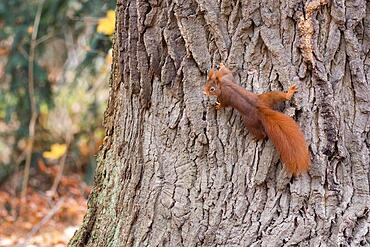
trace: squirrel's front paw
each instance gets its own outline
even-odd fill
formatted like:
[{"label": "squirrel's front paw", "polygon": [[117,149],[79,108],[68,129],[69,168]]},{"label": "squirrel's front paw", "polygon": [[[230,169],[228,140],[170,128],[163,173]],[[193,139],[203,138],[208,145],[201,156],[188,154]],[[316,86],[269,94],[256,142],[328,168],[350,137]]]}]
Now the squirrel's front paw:
[{"label": "squirrel's front paw", "polygon": [[215,109],[218,110],[222,109],[223,107],[220,102],[216,101],[215,105]]},{"label": "squirrel's front paw", "polygon": [[288,90],[287,94],[287,98],[289,101],[294,94],[295,93],[298,91],[298,87],[296,85],[292,85]]}]

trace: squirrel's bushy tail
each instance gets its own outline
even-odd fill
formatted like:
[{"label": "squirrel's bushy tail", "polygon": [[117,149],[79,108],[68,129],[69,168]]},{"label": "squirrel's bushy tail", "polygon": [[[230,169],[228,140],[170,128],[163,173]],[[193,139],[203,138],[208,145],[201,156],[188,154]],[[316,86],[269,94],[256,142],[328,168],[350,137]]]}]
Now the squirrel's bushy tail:
[{"label": "squirrel's bushy tail", "polygon": [[307,145],[305,141],[304,136],[302,132],[297,124],[293,119],[286,115],[279,112],[273,110],[267,107],[259,107],[261,121],[267,135],[274,145],[277,150],[280,154],[281,159],[285,165],[288,171],[296,175],[309,169],[310,163],[310,159]]}]

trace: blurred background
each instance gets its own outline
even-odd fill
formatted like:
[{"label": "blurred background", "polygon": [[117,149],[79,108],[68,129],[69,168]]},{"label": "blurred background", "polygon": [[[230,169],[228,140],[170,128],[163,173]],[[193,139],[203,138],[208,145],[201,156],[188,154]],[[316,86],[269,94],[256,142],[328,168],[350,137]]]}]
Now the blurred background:
[{"label": "blurred background", "polygon": [[8,0],[0,2],[0,246],[65,246],[81,222],[86,210],[86,202],[93,179],[96,162],[95,158],[104,137],[102,121],[108,95],[110,74],[112,37],[114,30],[114,16],[115,1],[91,0]]}]

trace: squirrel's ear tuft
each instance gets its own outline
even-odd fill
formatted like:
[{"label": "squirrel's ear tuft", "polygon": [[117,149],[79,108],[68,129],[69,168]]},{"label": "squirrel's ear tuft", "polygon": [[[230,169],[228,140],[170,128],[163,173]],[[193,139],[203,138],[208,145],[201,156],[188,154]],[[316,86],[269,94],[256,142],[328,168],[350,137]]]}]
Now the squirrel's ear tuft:
[{"label": "squirrel's ear tuft", "polygon": [[212,65],[212,66],[209,70],[208,75],[208,79],[210,79],[214,76],[215,72],[214,65]]},{"label": "squirrel's ear tuft", "polygon": [[222,63],[221,62],[219,72],[221,76],[227,75],[228,74],[232,74],[232,72]]},{"label": "squirrel's ear tuft", "polygon": [[209,70],[208,75],[208,79],[211,79],[214,75],[214,71],[213,67]]}]

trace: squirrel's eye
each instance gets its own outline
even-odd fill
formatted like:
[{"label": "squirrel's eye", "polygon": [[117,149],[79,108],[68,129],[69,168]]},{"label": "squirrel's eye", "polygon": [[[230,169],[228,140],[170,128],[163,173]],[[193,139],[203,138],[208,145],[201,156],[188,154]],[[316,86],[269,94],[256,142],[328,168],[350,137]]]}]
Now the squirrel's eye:
[{"label": "squirrel's eye", "polygon": [[214,86],[213,88],[212,86],[210,89],[210,92],[214,92],[215,90]]}]

